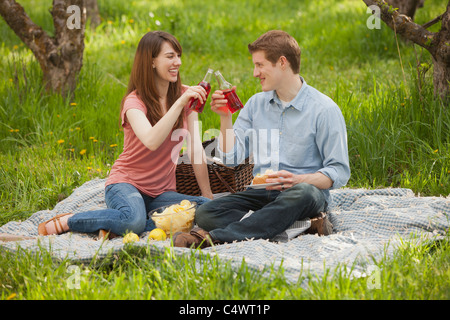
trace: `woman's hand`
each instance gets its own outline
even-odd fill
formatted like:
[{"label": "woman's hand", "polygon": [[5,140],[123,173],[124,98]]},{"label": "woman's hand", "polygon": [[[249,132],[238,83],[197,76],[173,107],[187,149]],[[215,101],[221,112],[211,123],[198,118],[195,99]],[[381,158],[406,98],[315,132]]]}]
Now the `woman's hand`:
[{"label": "woman's hand", "polygon": [[213,193],[211,192],[207,192],[209,193],[202,193],[202,196],[210,199],[213,200]]},{"label": "woman's hand", "polygon": [[207,93],[205,89],[203,87],[199,86],[194,86],[190,87],[181,95],[179,99],[183,107],[187,105],[191,99],[198,99],[201,104],[202,104],[206,101],[207,97]]}]

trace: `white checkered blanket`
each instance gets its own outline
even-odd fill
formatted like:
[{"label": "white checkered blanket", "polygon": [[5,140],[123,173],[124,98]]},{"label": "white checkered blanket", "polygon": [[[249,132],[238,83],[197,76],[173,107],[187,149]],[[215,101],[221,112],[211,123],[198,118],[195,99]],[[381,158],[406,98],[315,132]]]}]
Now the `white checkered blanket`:
[{"label": "white checkered blanket", "polygon": [[[333,225],[333,234],[322,237],[315,235],[301,234],[288,241],[286,235],[280,235],[282,241],[251,240],[220,245],[195,251],[194,255],[212,254],[238,268],[244,259],[250,269],[258,270],[268,274],[274,269],[282,267],[288,280],[296,283],[300,276],[308,272],[320,278],[328,268],[333,269],[338,266],[342,266],[351,272],[361,275],[374,260],[391,255],[399,243],[413,240],[434,239],[446,234],[450,224],[450,197],[418,197],[409,189],[388,188],[371,190],[361,189],[341,189],[332,191],[333,201],[330,207],[330,220]],[[16,252],[19,247],[33,251],[48,250],[55,259],[68,259],[78,262],[90,263],[92,259],[102,259],[123,250],[124,246],[120,237],[104,242],[95,240],[96,235],[71,232],[57,236],[38,236],[37,229],[38,224],[58,214],[69,212],[74,213],[105,208],[104,193],[105,180],[95,179],[84,184],[78,188],[67,198],[56,205],[53,210],[38,211],[25,221],[11,221],[0,227],[0,233],[36,237],[35,239],[0,243],[5,248]],[[149,247],[153,254],[161,254],[169,250],[176,254],[191,254],[191,249],[170,247],[170,240],[158,241],[148,240],[148,233],[143,233],[136,245]]]}]

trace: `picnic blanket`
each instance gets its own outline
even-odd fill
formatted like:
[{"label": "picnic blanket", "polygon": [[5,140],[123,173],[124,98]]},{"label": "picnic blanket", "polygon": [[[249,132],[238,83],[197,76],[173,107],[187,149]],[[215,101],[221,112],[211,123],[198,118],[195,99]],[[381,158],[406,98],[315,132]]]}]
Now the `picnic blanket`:
[{"label": "picnic blanket", "polygon": [[[195,255],[209,254],[230,262],[233,267],[239,268],[244,260],[249,268],[270,274],[270,270],[282,267],[288,282],[298,282],[300,276],[308,272],[319,278],[324,275],[327,268],[332,269],[338,266],[343,266],[356,276],[363,274],[374,261],[384,256],[390,256],[401,242],[440,238],[447,233],[450,225],[450,197],[425,197],[415,196],[411,190],[399,188],[371,189],[340,189],[332,191],[333,201],[329,207],[330,212],[329,216],[333,227],[333,234],[321,237],[307,234],[280,235],[279,241],[253,240],[223,244],[201,250],[195,250]],[[33,239],[10,242],[0,242],[0,246],[16,252],[19,247],[33,251],[48,250],[55,259],[69,259],[75,262],[89,263],[94,259],[102,259],[124,249],[121,237],[106,241],[96,241],[96,234],[86,234],[71,232],[56,236],[38,236],[37,225],[60,213],[70,212],[74,213],[105,208],[104,191],[104,179],[95,179],[80,186],[67,198],[57,204],[53,210],[44,210],[35,213],[25,221],[11,221],[0,227],[0,233],[37,237]],[[171,247],[170,240],[162,241],[148,240],[148,232],[140,235],[140,240],[133,245],[148,246],[152,253],[162,253],[170,250],[175,254],[191,254],[193,249]]]}]

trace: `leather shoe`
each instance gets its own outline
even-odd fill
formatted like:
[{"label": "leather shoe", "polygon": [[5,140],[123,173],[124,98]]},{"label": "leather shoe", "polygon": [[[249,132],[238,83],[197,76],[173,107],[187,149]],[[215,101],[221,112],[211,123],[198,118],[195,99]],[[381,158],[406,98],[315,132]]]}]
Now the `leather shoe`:
[{"label": "leather shoe", "polygon": [[317,217],[310,219],[311,223],[311,227],[305,231],[305,234],[317,234],[320,236],[326,236],[333,233],[333,226],[329,220],[327,214],[323,212],[321,212]]},{"label": "leather shoe", "polygon": [[173,235],[173,243],[175,247],[197,248],[201,248],[201,249],[209,247],[215,244],[219,244],[220,242],[212,239],[211,235],[203,229],[197,227],[192,229],[189,233],[183,232],[178,232]]}]

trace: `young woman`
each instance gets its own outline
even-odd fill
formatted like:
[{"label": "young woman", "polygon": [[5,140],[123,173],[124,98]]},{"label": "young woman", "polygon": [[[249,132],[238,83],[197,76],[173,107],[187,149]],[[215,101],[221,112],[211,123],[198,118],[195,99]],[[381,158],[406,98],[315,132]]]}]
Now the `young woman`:
[{"label": "young woman", "polygon": [[[59,234],[71,230],[81,232],[95,232],[100,230],[100,234],[107,232],[120,235],[130,232],[139,233],[152,230],[155,226],[152,220],[147,218],[148,211],[162,206],[178,203],[185,198],[200,205],[212,199],[205,157],[196,123],[198,116],[186,107],[191,99],[199,99],[201,103],[206,100],[206,91],[200,86],[187,87],[181,84],[179,69],[181,65],[182,48],[174,36],[163,31],[148,32],[140,41],[137,49],[127,92],[121,103],[121,122],[124,129],[124,150],[114,164],[105,185],[105,197],[107,209],[74,214],[70,213],[61,214],[39,225],[39,235]],[[180,151],[185,137],[187,142],[188,155],[192,162],[195,175],[202,193],[200,197],[183,195],[176,192],[176,181],[175,170]]]}]

